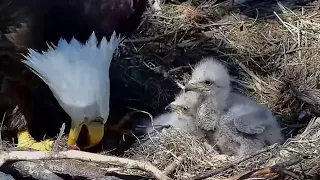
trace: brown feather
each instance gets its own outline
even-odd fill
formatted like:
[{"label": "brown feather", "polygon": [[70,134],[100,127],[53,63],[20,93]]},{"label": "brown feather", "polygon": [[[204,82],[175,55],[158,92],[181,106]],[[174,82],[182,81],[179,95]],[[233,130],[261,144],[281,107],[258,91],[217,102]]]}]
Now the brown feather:
[{"label": "brown feather", "polygon": [[53,0],[13,0],[9,7],[13,11],[15,12],[15,25],[10,31],[5,34],[11,42],[17,46],[30,47],[38,49],[46,48],[46,43],[49,42],[56,44],[61,37],[69,40],[73,37],[83,42],[87,40],[92,31],[95,31],[98,39],[105,35],[108,39],[115,30],[120,35],[130,36],[136,29],[141,21],[142,15],[146,7],[147,0]]}]

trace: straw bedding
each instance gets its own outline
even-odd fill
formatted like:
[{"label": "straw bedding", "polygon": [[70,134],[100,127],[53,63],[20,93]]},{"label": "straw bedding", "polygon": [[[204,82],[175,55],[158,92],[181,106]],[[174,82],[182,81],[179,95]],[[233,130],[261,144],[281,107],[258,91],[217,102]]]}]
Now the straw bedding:
[{"label": "straw bedding", "polygon": [[[232,7],[227,2],[217,3],[208,0],[202,1],[185,2],[180,4],[168,3],[161,5],[161,11],[155,12],[150,8],[146,13],[144,20],[139,29],[138,35],[127,40],[120,46],[120,55],[116,57],[115,67],[124,67],[124,77],[129,84],[133,84],[153,92],[152,96],[141,95],[140,101],[156,112],[161,112],[165,106],[173,100],[175,94],[179,91],[176,82],[183,83],[187,81],[193,64],[199,61],[202,57],[211,56],[217,58],[227,65],[233,80],[233,89],[247,95],[270,108],[279,119],[288,140],[285,144],[270,147],[242,160],[235,157],[220,155],[202,139],[193,136],[181,130],[171,128],[162,130],[138,140],[123,156],[135,159],[147,160],[161,170],[167,172],[169,177],[177,179],[193,178],[197,175],[204,173],[211,172],[211,179],[232,177],[256,169],[281,165],[294,174],[284,173],[285,176],[292,178],[303,177],[307,179],[320,173],[319,161],[320,133],[320,120],[317,118],[320,94],[319,87],[320,68],[319,59],[320,22],[319,9],[317,3],[309,2],[302,7],[291,3],[269,3],[273,9],[268,15],[258,6]],[[141,171],[123,169],[116,172],[149,176]],[[172,169],[168,169],[176,159],[181,161]],[[251,16],[253,9],[257,12],[263,11],[254,17]],[[269,6],[262,3],[261,7]]]},{"label": "straw bedding", "polygon": [[[270,167],[276,164],[282,164],[287,168],[302,173],[316,174],[318,165],[311,169],[315,162],[305,157],[319,158],[319,142],[318,121],[309,124],[309,128],[305,127],[311,117],[316,117],[318,113],[319,91],[319,26],[319,11],[314,9],[315,5],[310,3],[308,8],[297,8],[293,10],[285,7],[285,3],[274,4],[269,6],[278,7],[269,16],[252,18],[247,16],[238,9],[230,7],[223,3],[214,6],[207,1],[188,3],[177,5],[165,4],[160,12],[147,15],[146,21],[143,26],[147,27],[141,31],[139,39],[144,40],[151,37],[156,37],[147,42],[132,39],[132,44],[147,61],[154,61],[171,80],[184,83],[190,75],[189,63],[192,65],[205,56],[212,56],[218,58],[227,65],[233,78],[233,86],[235,90],[248,95],[270,108],[279,119],[283,127],[283,131],[289,139],[285,144],[276,146],[216,174],[215,177],[231,177],[240,173],[264,167]],[[233,157],[219,155],[211,148],[197,138],[174,129],[168,129],[153,136],[147,136],[145,142],[140,142],[126,152],[129,157],[147,159],[159,168],[163,170],[175,159],[181,156],[187,156],[172,174],[173,179],[190,178],[198,174],[218,169],[229,163],[234,163],[240,161]],[[150,49],[159,49],[163,52],[154,54]],[[184,67],[177,70],[177,67]]]}]

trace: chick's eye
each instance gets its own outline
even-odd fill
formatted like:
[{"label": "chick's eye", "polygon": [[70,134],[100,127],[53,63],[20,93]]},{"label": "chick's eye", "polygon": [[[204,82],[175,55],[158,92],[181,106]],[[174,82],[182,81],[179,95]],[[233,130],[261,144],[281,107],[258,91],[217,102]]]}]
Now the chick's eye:
[{"label": "chick's eye", "polygon": [[210,85],[211,83],[211,82],[207,80],[208,81],[203,82],[207,85]]},{"label": "chick's eye", "polygon": [[186,111],[189,109],[187,107],[183,107],[183,110]]}]

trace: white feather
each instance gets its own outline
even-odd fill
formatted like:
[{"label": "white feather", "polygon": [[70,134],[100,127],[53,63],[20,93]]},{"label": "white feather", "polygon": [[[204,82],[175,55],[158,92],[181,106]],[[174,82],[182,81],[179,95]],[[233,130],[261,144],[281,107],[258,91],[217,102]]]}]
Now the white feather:
[{"label": "white feather", "polygon": [[94,31],[85,45],[73,38],[68,44],[65,39],[60,39],[56,47],[50,46],[46,52],[39,53],[29,48],[29,54],[23,62],[48,85],[61,106],[68,114],[72,119],[82,123],[86,118],[90,120],[98,117],[102,117],[105,123],[108,117],[109,111],[110,82],[109,79],[109,70],[113,55],[119,44],[122,38],[116,36],[115,31],[108,42],[104,37],[99,46]]},{"label": "white feather", "polygon": [[197,136],[202,137],[204,136],[203,132],[198,128],[197,127],[195,121],[195,117],[200,101],[200,94],[193,91],[186,91],[188,92],[181,91],[179,95],[176,96],[174,101],[169,104],[179,107],[180,106],[188,108],[188,110],[186,111],[179,111],[175,110],[160,115],[155,118],[153,124],[153,126],[147,128],[146,132],[149,133],[153,131],[154,130],[154,126],[162,126],[169,125],[177,129],[183,130],[183,131],[191,133]]}]

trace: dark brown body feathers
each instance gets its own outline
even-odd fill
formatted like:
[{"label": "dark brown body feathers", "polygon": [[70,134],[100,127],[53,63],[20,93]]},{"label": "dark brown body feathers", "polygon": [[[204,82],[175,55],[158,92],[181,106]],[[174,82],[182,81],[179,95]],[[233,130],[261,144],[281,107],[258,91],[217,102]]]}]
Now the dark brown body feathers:
[{"label": "dark brown body feathers", "polygon": [[10,6],[17,11],[16,20],[16,30],[12,30],[6,34],[15,45],[19,45],[27,47],[38,48],[46,48],[46,42],[51,42],[55,44],[61,37],[69,40],[73,37],[83,42],[86,41],[93,31],[95,31],[98,39],[105,35],[108,39],[115,30],[120,35],[130,36],[135,30],[141,21],[141,17],[145,9],[147,0],[30,0],[26,1],[22,0],[13,0]]}]

